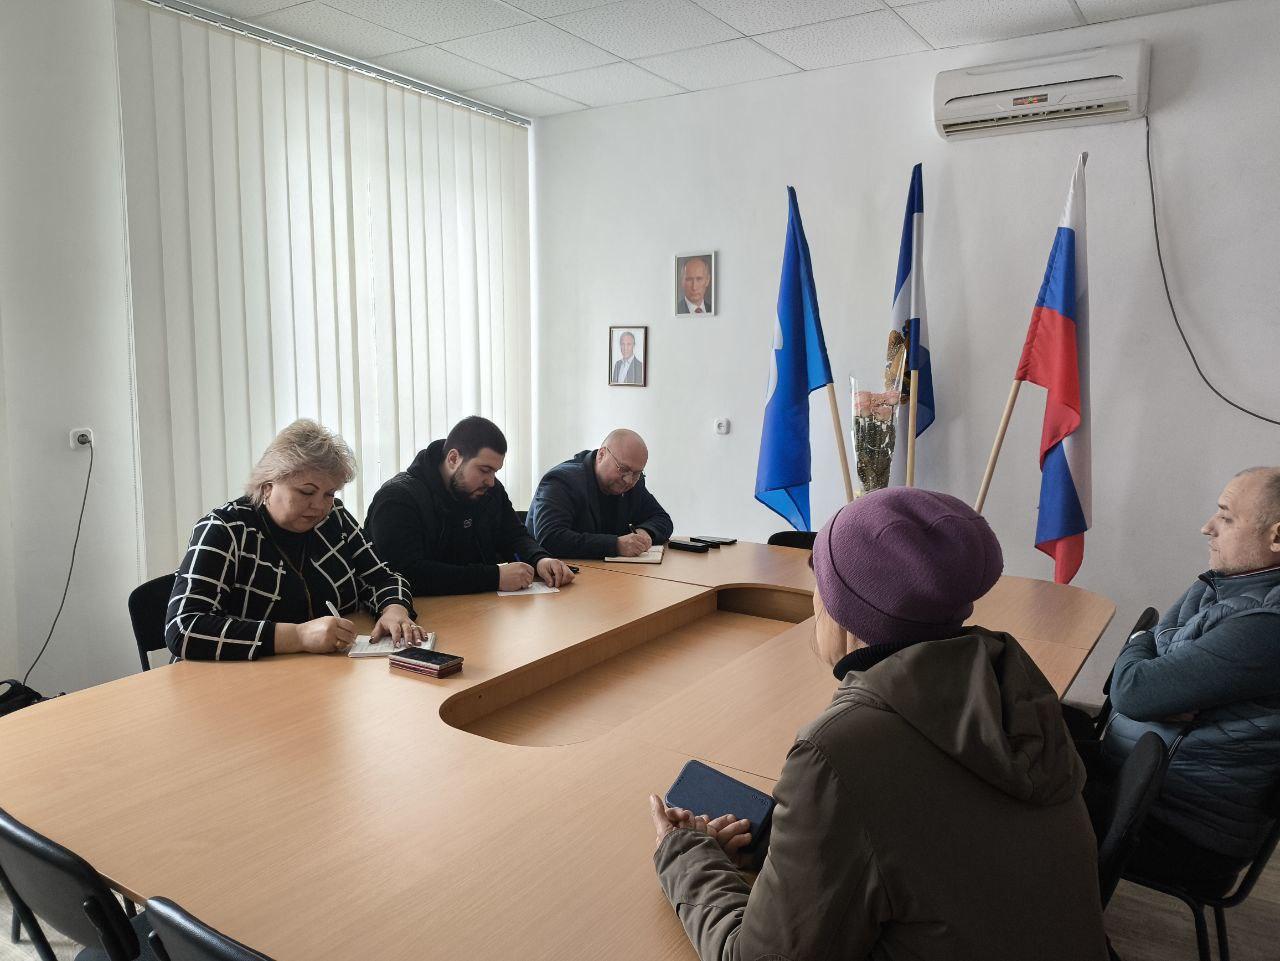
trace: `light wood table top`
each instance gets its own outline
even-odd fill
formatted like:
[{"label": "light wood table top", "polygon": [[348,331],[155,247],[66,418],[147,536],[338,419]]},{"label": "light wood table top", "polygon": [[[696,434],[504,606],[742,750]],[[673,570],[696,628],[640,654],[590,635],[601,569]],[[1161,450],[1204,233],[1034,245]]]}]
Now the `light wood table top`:
[{"label": "light wood table top", "polygon": [[667,548],[660,564],[641,564],[588,559],[567,561],[575,565],[718,588],[764,586],[808,594],[814,591],[814,575],[808,564],[809,551],[745,542],[737,542],[701,554]]},{"label": "light wood table top", "polygon": [[[418,600],[423,623],[439,634],[439,648],[466,656],[463,674],[439,681],[392,672],[383,660],[297,655],[247,663],[180,662],[61,698],[0,718],[0,806],[84,857],[133,898],[168,895],[218,928],[278,959],[686,959],[694,955],[654,876],[646,794],[666,788],[689,757],[703,757],[768,790],[797,729],[821,711],[836,683],[805,649],[812,624],[752,612],[777,609],[776,595],[808,601],[796,563],[807,573],[804,551],[788,559],[758,545],[736,545],[747,564],[723,549],[698,572],[704,584],[585,566],[575,582],[557,594],[502,599],[492,594]],[[1109,602],[1066,608],[1087,624],[1053,639],[1054,603],[1077,596],[1012,579],[985,621],[988,627],[1027,631],[1082,662],[1084,640]],[[742,584],[759,584],[775,563],[779,586],[749,592]]]}]

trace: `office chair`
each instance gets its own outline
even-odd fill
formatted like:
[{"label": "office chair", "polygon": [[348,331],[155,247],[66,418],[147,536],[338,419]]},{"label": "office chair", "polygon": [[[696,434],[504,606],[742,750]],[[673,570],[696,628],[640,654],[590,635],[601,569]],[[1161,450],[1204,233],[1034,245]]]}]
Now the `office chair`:
[{"label": "office chair", "polygon": [[[1089,745],[1096,745],[1100,740],[1112,712],[1112,704],[1109,696],[1114,669],[1114,665],[1103,686],[1104,700],[1097,714],[1093,715],[1079,708],[1065,704],[1061,705],[1063,716],[1071,735],[1082,755],[1086,755],[1086,761],[1091,760],[1086,754]],[[1158,623],[1159,615],[1155,608],[1148,607],[1141,614],[1126,637],[1149,630]]]},{"label": "office chair", "polygon": [[36,918],[87,948],[77,956],[77,961],[153,961],[154,956],[145,942],[150,929],[145,913],[129,918],[97,872],[78,855],[27,827],[0,809],[0,881],[20,915],[42,961],[57,961]]},{"label": "office chair", "polygon": [[151,947],[158,961],[272,961],[268,957],[230,938],[199,920],[169,899],[159,897],[147,900],[146,913],[153,927],[150,936]]},{"label": "office chair", "polygon": [[1213,909],[1220,961],[1229,961],[1230,957],[1228,934],[1224,910],[1236,906],[1248,898],[1259,878],[1267,866],[1280,840],[1280,783],[1278,783],[1265,809],[1273,823],[1257,852],[1240,879],[1225,889],[1214,890],[1204,889],[1193,890],[1188,887],[1157,878],[1125,873],[1124,879],[1138,885],[1178,898],[1191,909],[1195,923],[1198,953],[1201,961],[1212,961],[1212,954],[1204,912],[1206,907]]},{"label": "office chair", "polygon": [[1126,863],[1139,844],[1143,824],[1151,807],[1161,790],[1168,764],[1168,758],[1164,742],[1158,734],[1149,731],[1140,738],[1120,769],[1106,796],[1097,803],[1098,811],[1091,813],[1098,842],[1098,865],[1102,907],[1106,908],[1119,882]]},{"label": "office chair", "polygon": [[165,629],[168,604],[176,577],[171,573],[153,579],[134,589],[129,596],[128,607],[143,672],[150,669],[148,652],[165,649]]},{"label": "office chair", "polygon": [[780,546],[803,549],[812,551],[817,536],[815,532],[789,530],[775,533],[768,538],[767,544],[771,546]]},{"label": "office chair", "polygon": [[524,510],[516,510],[515,513],[521,525],[525,524],[528,512]]}]

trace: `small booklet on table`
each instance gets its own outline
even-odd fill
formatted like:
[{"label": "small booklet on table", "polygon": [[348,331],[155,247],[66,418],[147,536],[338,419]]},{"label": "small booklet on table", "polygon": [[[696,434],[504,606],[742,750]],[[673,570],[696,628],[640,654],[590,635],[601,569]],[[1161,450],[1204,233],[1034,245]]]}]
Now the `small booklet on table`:
[{"label": "small booklet on table", "polygon": [[604,557],[605,562],[649,564],[658,564],[662,562],[666,545],[655,545],[643,554],[631,557],[616,556]]}]

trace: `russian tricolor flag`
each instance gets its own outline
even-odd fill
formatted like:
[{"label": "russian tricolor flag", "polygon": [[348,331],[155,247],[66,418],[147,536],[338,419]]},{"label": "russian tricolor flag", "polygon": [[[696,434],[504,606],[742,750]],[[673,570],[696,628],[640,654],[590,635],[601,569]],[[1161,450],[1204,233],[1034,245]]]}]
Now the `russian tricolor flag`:
[{"label": "russian tricolor flag", "polygon": [[1035,383],[1048,389],[1040,449],[1042,479],[1035,547],[1055,559],[1055,582],[1070,583],[1083,560],[1085,531],[1091,526],[1091,461],[1088,374],[1088,303],[1084,169],[1088,154],[1080,154],[1031,321],[1015,379]]},{"label": "russian tricolor flag", "polygon": [[931,363],[925,319],[924,269],[923,260],[923,201],[922,164],[916,164],[912,171],[901,239],[892,313],[894,323],[901,331],[907,342],[907,367],[911,372],[911,390],[917,392],[917,412],[916,437],[920,436],[935,420],[935,407]]}]

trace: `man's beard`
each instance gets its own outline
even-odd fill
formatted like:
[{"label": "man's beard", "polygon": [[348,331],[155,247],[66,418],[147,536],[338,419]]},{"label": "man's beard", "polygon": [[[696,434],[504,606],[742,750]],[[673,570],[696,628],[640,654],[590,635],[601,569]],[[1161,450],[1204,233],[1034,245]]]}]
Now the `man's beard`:
[{"label": "man's beard", "polygon": [[479,488],[473,491],[468,491],[463,485],[460,480],[460,471],[451,476],[449,482],[449,489],[451,494],[457,501],[465,503],[473,502],[482,498],[488,492],[483,488]]}]

